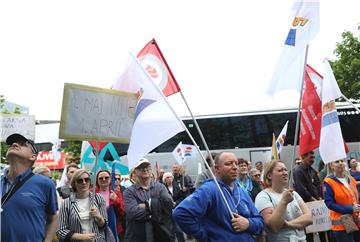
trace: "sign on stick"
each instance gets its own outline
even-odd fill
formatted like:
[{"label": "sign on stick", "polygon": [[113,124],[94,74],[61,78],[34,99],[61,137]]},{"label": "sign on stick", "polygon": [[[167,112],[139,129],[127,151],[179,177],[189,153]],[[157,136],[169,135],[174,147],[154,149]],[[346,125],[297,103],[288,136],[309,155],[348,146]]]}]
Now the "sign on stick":
[{"label": "sign on stick", "polygon": [[128,143],[130,138],[137,101],[135,94],[108,89],[72,84],[65,83],[64,90],[59,137],[60,139],[83,140],[96,140],[109,141],[121,143]]},{"label": "sign on stick", "polygon": [[34,140],[35,138],[35,116],[30,115],[18,114],[1,114],[0,117],[0,141],[6,141],[6,138],[10,135],[14,133],[18,133],[29,139]]},{"label": "sign on stick", "polygon": [[329,210],[325,204],[323,199],[318,201],[308,202],[306,204],[310,210],[312,215],[313,224],[306,227],[306,233],[311,233],[325,231],[331,230],[331,222],[330,217]]}]

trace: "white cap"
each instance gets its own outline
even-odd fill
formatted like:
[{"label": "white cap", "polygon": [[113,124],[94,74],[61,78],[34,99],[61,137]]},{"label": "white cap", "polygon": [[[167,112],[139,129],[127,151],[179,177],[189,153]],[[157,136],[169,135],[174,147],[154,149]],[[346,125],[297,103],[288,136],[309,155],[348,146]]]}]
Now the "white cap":
[{"label": "white cap", "polygon": [[151,164],[148,159],[144,158],[141,158],[136,164],[134,167],[134,169],[135,169],[142,165],[142,164],[147,163],[149,166]]}]

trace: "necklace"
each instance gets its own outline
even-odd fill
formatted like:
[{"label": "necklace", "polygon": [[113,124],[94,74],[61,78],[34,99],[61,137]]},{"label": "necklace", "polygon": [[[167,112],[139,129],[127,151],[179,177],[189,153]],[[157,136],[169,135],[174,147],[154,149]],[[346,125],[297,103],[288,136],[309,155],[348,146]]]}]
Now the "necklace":
[{"label": "necklace", "polygon": [[[231,194],[228,190],[228,189],[225,188],[225,190],[230,197],[232,202],[235,207],[236,211],[237,209],[237,208],[240,202],[240,189],[237,185],[238,195],[238,200],[236,204],[235,203],[235,202],[232,195]],[[236,184],[235,185],[236,187]]]}]

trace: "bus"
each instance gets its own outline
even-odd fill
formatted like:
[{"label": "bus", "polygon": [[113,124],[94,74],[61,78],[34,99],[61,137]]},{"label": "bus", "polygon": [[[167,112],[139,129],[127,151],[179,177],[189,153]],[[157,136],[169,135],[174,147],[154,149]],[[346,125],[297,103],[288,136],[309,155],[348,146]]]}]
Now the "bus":
[{"label": "bus", "polygon": [[[287,120],[289,121],[286,139],[280,157],[290,169],[293,158],[293,146],[295,133],[297,109],[287,109],[267,110],[259,111],[209,115],[200,115],[195,117],[201,129],[210,150],[215,152],[228,151],[234,152],[237,156],[249,160],[254,167],[255,162],[260,161],[264,162],[271,158],[272,133],[278,136]],[[344,103],[337,103],[337,109],[342,131],[343,137],[349,148],[348,158],[353,158],[360,159],[360,114],[351,105]],[[153,163],[158,162],[158,167],[169,171],[175,162],[171,153],[180,141],[184,144],[192,144],[185,130],[159,146],[146,156]],[[182,120],[194,138],[197,144],[206,157],[205,148],[196,129],[194,122],[190,117],[184,117]],[[203,166],[200,156],[196,156],[185,161],[184,163],[187,172],[191,177],[195,177],[198,172],[198,161]],[[127,149],[127,145],[120,145],[118,151],[125,154]],[[321,158],[316,149],[316,165],[320,162]],[[121,158],[126,160],[126,155]],[[296,155],[298,155],[298,149],[296,149]],[[360,107],[357,103],[356,107]]]}]

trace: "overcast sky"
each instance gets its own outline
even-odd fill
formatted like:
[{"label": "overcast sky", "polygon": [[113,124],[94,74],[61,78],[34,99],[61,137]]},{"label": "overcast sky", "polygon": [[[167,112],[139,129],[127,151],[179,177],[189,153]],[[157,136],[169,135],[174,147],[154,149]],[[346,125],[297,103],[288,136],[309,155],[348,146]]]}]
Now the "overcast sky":
[{"label": "overcast sky", "polygon": [[[150,39],[155,38],[170,66],[194,114],[208,114],[267,109],[277,107],[297,106],[298,96],[291,92],[281,93],[273,99],[265,95],[265,91],[275,67],[291,23],[290,11],[293,1],[289,0],[230,1],[224,0],[191,0],[173,1],[167,0],[95,1],[89,0],[79,1],[26,0],[22,1],[0,1],[0,77],[1,85],[0,94],[5,95],[5,99],[30,108],[30,113],[38,119],[60,120],[60,116],[64,82],[109,88],[124,67],[129,51],[136,55]],[[360,19],[360,0],[322,0],[320,4],[320,31],[311,44],[309,50],[308,63],[322,73],[322,61],[325,57],[334,58],[333,51],[337,42],[341,41],[341,33],[346,30],[355,32]],[[177,94],[169,99],[180,116],[189,115]]]}]

